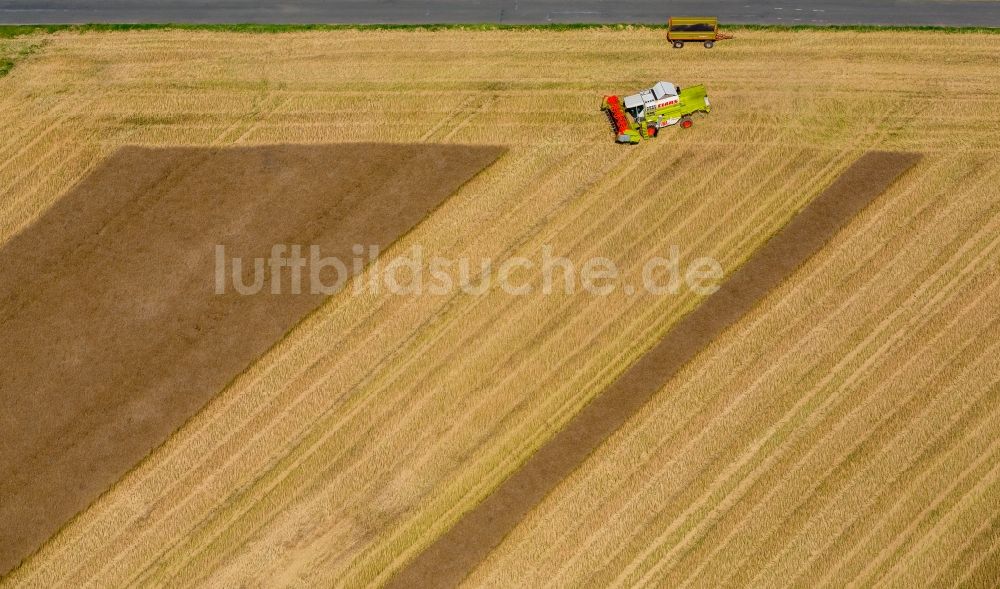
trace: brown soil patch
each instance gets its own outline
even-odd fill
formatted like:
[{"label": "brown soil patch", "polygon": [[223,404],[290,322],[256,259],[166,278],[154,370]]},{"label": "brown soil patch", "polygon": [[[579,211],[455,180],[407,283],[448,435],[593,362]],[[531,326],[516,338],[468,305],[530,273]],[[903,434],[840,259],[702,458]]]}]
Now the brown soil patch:
[{"label": "brown soil patch", "polygon": [[919,154],[873,152],[865,154],[748,260],[718,290],[676,325],[663,339],[594,400],[480,504],[403,569],[388,585],[392,587],[451,587],[459,584],[558,483],[571,474],[589,455],[670,380],[689,361],[723,331],[734,324],[817,251],[840,229],[919,160]]},{"label": "brown soil patch", "polygon": [[0,387],[0,473],[0,575],[10,570],[158,445],[323,300],[324,295],[236,295],[231,280],[225,295],[214,294],[215,244],[226,244],[228,256],[242,256],[248,267],[254,257],[268,257],[272,244],[318,244],[324,256],[338,256],[350,265],[354,243],[388,247],[503,151],[492,147],[368,144],[210,149],[188,148],[152,149],[130,147],[117,152],[44,215],[0,250],[0,356],[3,360]]}]

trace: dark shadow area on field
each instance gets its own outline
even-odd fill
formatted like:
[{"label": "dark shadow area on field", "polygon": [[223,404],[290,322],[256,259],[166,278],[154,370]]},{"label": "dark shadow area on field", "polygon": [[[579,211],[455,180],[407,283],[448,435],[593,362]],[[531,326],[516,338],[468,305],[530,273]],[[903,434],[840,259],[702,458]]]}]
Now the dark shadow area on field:
[{"label": "dark shadow area on field", "polygon": [[126,473],[325,299],[323,294],[310,294],[304,278],[305,295],[271,294],[267,287],[252,297],[236,294],[230,275],[225,295],[215,294],[215,245],[226,245],[226,258],[243,257],[246,278],[255,258],[268,258],[273,244],[318,245],[324,257],[339,257],[351,271],[354,244],[388,246],[414,227],[457,189],[500,156],[503,148],[479,146],[349,144],[341,145],[291,145],[238,148],[124,148],[115,153],[35,222],[0,249],[0,403],[0,575],[5,574]]},{"label": "dark shadow area on field", "polygon": [[574,471],[606,440],[673,378],[691,360],[725,330],[736,323],[820,249],[845,225],[919,160],[919,154],[880,152],[866,153],[810,203],[722,284],[720,289],[682,319],[660,341],[588,405],[475,508],[413,560],[389,583],[388,587],[452,587],[458,585],[551,490]]}]

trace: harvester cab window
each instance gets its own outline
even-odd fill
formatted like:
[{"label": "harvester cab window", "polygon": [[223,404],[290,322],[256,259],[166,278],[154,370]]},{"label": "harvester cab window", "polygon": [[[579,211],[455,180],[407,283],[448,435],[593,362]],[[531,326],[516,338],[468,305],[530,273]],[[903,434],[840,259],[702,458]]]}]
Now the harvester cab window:
[{"label": "harvester cab window", "polygon": [[626,96],[624,100],[624,109],[635,117],[644,109],[644,100],[640,94],[633,94],[635,95]]}]

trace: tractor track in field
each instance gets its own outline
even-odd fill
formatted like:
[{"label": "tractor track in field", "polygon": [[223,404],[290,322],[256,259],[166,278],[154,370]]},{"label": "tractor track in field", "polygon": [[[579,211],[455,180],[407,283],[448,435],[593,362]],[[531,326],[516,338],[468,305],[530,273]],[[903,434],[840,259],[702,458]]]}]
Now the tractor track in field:
[{"label": "tractor track in field", "polygon": [[720,334],[738,321],[815,253],[865,207],[919,160],[919,154],[888,152],[868,152],[858,160],[730,276],[720,289],[677,323],[665,337],[618,378],[485,499],[406,566],[390,582],[389,587],[449,587],[458,585],[553,488],[572,473],[596,448],[631,417],[685,365]]}]

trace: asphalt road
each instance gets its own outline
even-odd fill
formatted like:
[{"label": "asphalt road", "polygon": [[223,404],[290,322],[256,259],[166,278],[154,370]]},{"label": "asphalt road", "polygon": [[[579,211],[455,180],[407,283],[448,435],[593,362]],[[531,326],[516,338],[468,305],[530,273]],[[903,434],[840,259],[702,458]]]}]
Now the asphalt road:
[{"label": "asphalt road", "polygon": [[725,23],[949,25],[1000,27],[1000,0],[721,0],[299,0],[270,2],[259,0],[0,0],[0,24],[58,23],[373,23],[662,23],[671,14],[716,15]]}]

